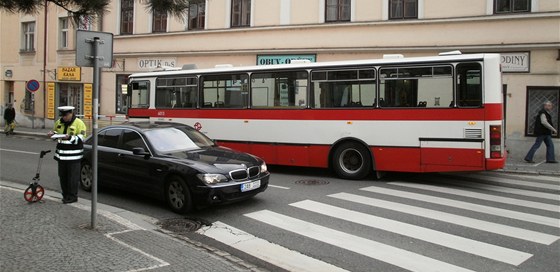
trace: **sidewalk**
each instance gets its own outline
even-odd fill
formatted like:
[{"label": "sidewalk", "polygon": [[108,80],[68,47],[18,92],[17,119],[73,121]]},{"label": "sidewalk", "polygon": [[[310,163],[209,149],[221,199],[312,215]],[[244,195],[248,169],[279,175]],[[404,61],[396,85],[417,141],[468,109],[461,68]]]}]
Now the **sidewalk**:
[{"label": "sidewalk", "polygon": [[264,271],[227,253],[190,241],[187,237],[161,232],[155,224],[155,219],[99,203],[95,230],[91,228],[91,202],[83,198],[72,204],[62,204],[58,192],[48,191],[41,201],[34,203],[27,203],[22,196],[26,186],[0,180],[0,271],[185,271]]},{"label": "sidewalk", "polygon": [[[545,146],[543,145],[534,158],[535,164],[526,163],[523,158],[519,158],[514,156],[508,156],[505,168],[499,171],[526,174],[541,175],[545,175],[560,176],[560,164],[555,164],[545,163],[544,152]],[[28,135],[33,136],[42,136],[46,137],[46,135],[49,129],[34,129],[22,127],[20,128],[16,128],[16,134]],[[560,157],[555,159],[560,160]],[[560,148],[559,146],[555,148]]]}]

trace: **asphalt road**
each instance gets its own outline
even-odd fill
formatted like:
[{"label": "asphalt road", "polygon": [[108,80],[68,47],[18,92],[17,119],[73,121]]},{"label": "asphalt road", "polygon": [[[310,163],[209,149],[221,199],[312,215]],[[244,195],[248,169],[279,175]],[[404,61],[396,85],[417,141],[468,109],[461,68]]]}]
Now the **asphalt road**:
[{"label": "asphalt road", "polygon": [[[156,218],[180,231],[199,222],[212,224],[195,231],[185,231],[182,235],[222,249],[272,271],[437,271],[558,271],[560,264],[560,177],[530,176],[501,173],[422,174],[392,174],[381,181],[371,180],[352,181],[337,179],[327,171],[320,169],[271,167],[271,185],[267,191],[248,201],[225,206],[206,208],[183,217],[168,211],[162,203],[120,191],[104,189],[99,192],[99,202],[119,207]],[[0,179],[28,184],[35,174],[40,150],[54,149],[54,143],[49,140],[0,135]],[[50,154],[43,161],[41,184],[48,190],[59,191],[56,163]],[[88,193],[81,191],[80,197],[91,198]]]}]

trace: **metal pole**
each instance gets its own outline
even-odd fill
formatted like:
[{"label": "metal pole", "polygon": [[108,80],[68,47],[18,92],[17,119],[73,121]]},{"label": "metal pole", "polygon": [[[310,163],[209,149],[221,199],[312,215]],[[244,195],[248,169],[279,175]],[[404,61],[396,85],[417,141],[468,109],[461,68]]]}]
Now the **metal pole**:
[{"label": "metal pole", "polygon": [[92,186],[91,219],[91,228],[96,229],[97,209],[97,201],[98,157],[97,147],[98,143],[98,137],[97,133],[98,129],[97,121],[98,115],[98,99],[99,95],[100,67],[99,62],[100,58],[99,53],[99,46],[100,41],[99,37],[95,37],[92,42],[93,50],[93,59],[94,63],[93,70],[93,98],[92,121],[92,134],[93,138],[92,153],[92,163],[93,179]]}]

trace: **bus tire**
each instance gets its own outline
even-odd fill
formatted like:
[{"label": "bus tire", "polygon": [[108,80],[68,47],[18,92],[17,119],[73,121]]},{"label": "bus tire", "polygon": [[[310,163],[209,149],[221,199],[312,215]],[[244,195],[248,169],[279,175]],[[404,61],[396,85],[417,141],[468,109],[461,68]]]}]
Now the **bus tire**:
[{"label": "bus tire", "polygon": [[336,147],[332,157],[332,165],[335,172],[340,178],[357,180],[356,179],[364,179],[372,170],[372,159],[369,150],[364,145],[354,142],[345,142]]}]

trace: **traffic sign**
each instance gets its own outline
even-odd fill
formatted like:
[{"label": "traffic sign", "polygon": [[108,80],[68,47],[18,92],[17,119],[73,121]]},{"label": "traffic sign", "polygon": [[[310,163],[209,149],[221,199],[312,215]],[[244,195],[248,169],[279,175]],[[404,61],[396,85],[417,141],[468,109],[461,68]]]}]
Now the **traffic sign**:
[{"label": "traffic sign", "polygon": [[36,80],[32,79],[27,82],[25,86],[26,86],[26,90],[33,93],[37,91],[39,89],[40,85],[40,83]]}]

